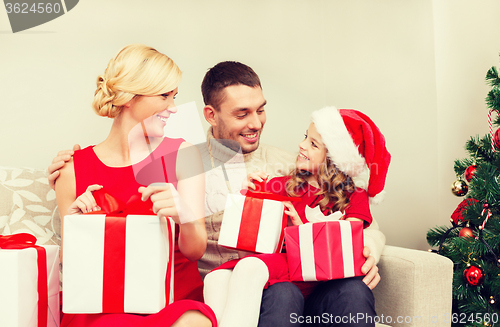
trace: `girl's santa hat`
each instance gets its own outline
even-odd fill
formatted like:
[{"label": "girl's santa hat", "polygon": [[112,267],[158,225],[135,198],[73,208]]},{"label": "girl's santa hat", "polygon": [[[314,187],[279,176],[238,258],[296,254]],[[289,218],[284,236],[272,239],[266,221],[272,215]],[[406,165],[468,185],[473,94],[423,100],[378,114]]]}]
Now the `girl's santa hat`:
[{"label": "girl's santa hat", "polygon": [[322,140],[328,150],[328,156],[340,171],[351,177],[356,186],[366,190],[372,204],[380,203],[384,196],[384,187],[391,156],[386,148],[384,136],[370,118],[359,111],[348,109],[337,109],[333,107],[327,107],[313,112],[312,119],[318,132],[321,134]]}]

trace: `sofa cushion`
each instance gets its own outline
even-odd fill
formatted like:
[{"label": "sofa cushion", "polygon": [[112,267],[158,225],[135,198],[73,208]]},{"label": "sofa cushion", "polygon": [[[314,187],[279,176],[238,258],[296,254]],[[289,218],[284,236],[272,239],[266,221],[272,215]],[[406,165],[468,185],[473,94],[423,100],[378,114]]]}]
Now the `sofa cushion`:
[{"label": "sofa cushion", "polygon": [[29,233],[37,237],[37,244],[60,245],[60,217],[57,208],[55,196],[55,192],[49,187],[46,170],[27,168],[16,168],[0,167],[0,234],[5,235],[24,232]]}]

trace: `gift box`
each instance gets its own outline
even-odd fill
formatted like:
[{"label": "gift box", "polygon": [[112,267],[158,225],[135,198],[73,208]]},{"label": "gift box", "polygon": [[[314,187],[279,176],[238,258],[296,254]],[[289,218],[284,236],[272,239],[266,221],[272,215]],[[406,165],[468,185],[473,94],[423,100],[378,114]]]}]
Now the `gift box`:
[{"label": "gift box", "polygon": [[0,293],[0,326],[29,327],[56,327],[60,326],[59,285],[59,246],[55,245],[35,246],[36,238],[30,234],[17,234],[13,235],[0,236],[0,279],[2,283],[2,289]]},{"label": "gift box", "polygon": [[[101,190],[93,193],[97,203],[106,213],[99,213],[64,216],[63,261],[63,313],[140,313],[147,314],[156,313],[173,301],[173,265],[175,224],[171,218],[164,219],[152,214],[152,204],[141,201],[139,197],[125,205],[121,204],[109,204],[116,200],[106,194],[103,205]],[[138,211],[149,211],[150,214],[138,214]]]},{"label": "gift box", "polygon": [[266,185],[266,181],[259,182],[255,181],[256,191],[241,190],[241,194],[228,194],[219,237],[218,244],[229,248],[260,253],[276,253],[281,251],[284,235],[284,231],[287,221],[287,216],[284,212],[285,207],[281,201],[300,201],[299,198],[288,197],[275,194],[269,192],[265,192]]},{"label": "gift box", "polygon": [[363,222],[357,221],[349,221],[342,220],[338,221],[331,221],[311,223],[295,226],[285,228],[285,239],[287,250],[287,258],[289,267],[290,277],[292,281],[316,281],[338,279],[363,275],[361,269],[365,261],[363,254],[364,243],[363,240]]},{"label": "gift box", "polygon": [[284,235],[283,230],[286,225],[286,215],[284,215],[284,205],[278,201],[249,197],[238,194],[229,194],[227,198],[219,237],[218,244],[227,247],[245,251],[249,251],[261,253],[275,253],[280,251]]}]

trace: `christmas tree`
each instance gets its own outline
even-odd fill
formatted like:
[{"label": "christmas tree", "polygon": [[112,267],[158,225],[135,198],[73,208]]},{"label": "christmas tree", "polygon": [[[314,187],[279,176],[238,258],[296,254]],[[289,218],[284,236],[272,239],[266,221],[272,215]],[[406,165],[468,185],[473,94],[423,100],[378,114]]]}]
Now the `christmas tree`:
[{"label": "christmas tree", "polygon": [[[455,161],[454,168],[458,178],[452,185],[452,192],[457,196],[466,196],[451,216],[451,227],[444,226],[431,229],[427,235],[427,240],[430,245],[438,248],[437,252],[451,259],[454,263],[453,292],[453,313],[451,317],[452,326],[500,326],[500,162],[500,123],[500,77],[495,66],[487,72],[486,81],[492,88],[486,99],[490,129],[490,133],[481,138],[477,136],[466,142],[465,148],[470,158]],[[496,112],[496,119],[491,118]],[[494,128],[498,129],[493,133]]]}]

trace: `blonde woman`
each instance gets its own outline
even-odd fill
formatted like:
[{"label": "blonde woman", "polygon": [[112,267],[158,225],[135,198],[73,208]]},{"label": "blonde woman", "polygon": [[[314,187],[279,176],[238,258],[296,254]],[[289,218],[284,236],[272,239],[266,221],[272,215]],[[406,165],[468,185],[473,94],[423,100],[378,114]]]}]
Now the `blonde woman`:
[{"label": "blonde woman", "polygon": [[[150,47],[135,44],[124,47],[109,63],[103,75],[98,76],[93,108],[98,115],[114,119],[108,138],[99,144],[76,151],[72,159],[62,169],[55,189],[61,217],[70,214],[92,211],[98,208],[92,193],[102,188],[125,203],[133,194],[140,194],[143,201],[151,198],[154,212],[160,216],[171,216],[176,222],[174,285],[174,303],[169,305],[157,314],[149,315],[121,314],[64,314],[61,326],[77,327],[122,326],[216,326],[214,314],[208,306],[202,303],[202,282],[195,263],[204,253],[207,241],[204,219],[204,175],[197,173],[203,171],[200,155],[196,149],[182,139],[163,138],[163,128],[169,116],[177,111],[174,101],[181,78],[181,72],[175,63],[167,56]],[[153,176],[147,180],[136,180],[135,164],[141,165],[146,159],[162,157],[166,158],[167,175]],[[149,184],[153,182],[169,182],[154,186]]]}]

